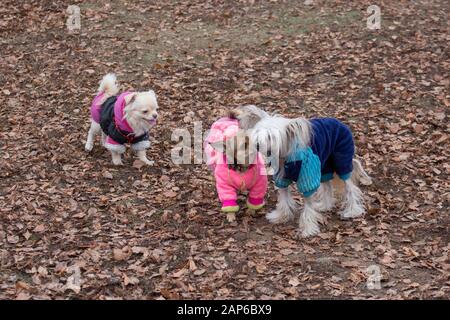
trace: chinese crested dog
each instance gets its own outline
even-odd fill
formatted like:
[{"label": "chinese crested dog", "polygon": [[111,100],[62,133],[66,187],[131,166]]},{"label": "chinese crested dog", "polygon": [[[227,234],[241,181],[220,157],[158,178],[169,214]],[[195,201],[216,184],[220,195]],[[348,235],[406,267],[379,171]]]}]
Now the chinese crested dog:
[{"label": "chinese crested dog", "polygon": [[275,184],[278,189],[278,201],[275,210],[267,214],[267,219],[273,223],[281,223],[292,219],[297,208],[289,189],[289,185],[295,183],[298,189],[305,197],[303,212],[300,214],[299,225],[303,237],[319,234],[319,222],[323,222],[323,218],[320,212],[328,211],[334,208],[335,202],[331,180],[337,175],[345,184],[345,193],[344,197],[345,205],[340,214],[343,219],[358,217],[364,214],[365,210],[362,192],[355,183],[359,182],[364,185],[371,185],[371,179],[364,170],[360,162],[354,158],[355,148],[353,139],[350,129],[344,124],[333,118],[321,118],[308,120],[301,118],[291,119],[269,114],[255,106],[251,105],[238,108],[233,111],[234,116],[239,120],[241,128],[249,130],[249,134],[259,151],[266,156],[275,172],[274,177]]},{"label": "chinese crested dog", "polygon": [[101,80],[97,95],[93,101],[90,109],[91,121],[91,125],[89,130],[85,147],[86,151],[91,151],[93,147],[95,136],[102,131],[102,140],[104,147],[111,151],[113,164],[118,165],[122,165],[121,154],[125,152],[125,144],[129,144],[136,153],[139,159],[148,165],[152,165],[153,161],[148,160],[146,154],[146,149],[150,147],[149,135],[149,131],[156,123],[158,116],[158,106],[155,93],[151,90],[144,92],[125,92],[118,95],[119,90],[115,74],[108,74]]}]

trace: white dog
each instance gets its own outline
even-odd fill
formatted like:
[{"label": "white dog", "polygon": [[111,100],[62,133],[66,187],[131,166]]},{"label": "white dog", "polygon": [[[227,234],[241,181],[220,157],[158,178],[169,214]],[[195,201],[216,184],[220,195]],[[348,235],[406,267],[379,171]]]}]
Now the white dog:
[{"label": "white dog", "polygon": [[153,161],[148,160],[146,154],[146,149],[150,147],[149,136],[149,131],[156,123],[158,116],[158,106],[155,93],[151,90],[144,92],[127,92],[117,95],[119,91],[115,74],[108,74],[101,80],[98,92],[91,105],[91,125],[89,130],[85,147],[86,151],[91,151],[93,147],[95,136],[103,130],[103,145],[112,153],[112,162],[116,165],[122,165],[121,154],[125,152],[125,144],[130,144],[133,150],[137,152],[138,158],[146,164],[152,165]]},{"label": "white dog", "polygon": [[305,197],[305,205],[299,221],[300,229],[304,237],[315,235],[319,233],[319,222],[324,221],[319,211],[327,211],[333,209],[335,202],[331,181],[335,173],[345,182],[345,206],[340,216],[345,219],[361,216],[365,211],[362,192],[354,182],[358,181],[365,185],[371,184],[371,180],[358,160],[354,159],[354,143],[350,129],[338,120],[331,118],[326,118],[306,120],[302,118],[290,119],[279,116],[273,116],[254,106],[245,106],[234,110],[233,114],[240,122],[241,128],[248,129],[252,142],[257,144],[259,151],[267,156],[275,173],[274,178],[278,191],[278,202],[275,210],[267,214],[267,219],[273,223],[281,223],[292,219],[297,206],[291,195],[289,188],[290,183],[296,183],[298,189]]}]

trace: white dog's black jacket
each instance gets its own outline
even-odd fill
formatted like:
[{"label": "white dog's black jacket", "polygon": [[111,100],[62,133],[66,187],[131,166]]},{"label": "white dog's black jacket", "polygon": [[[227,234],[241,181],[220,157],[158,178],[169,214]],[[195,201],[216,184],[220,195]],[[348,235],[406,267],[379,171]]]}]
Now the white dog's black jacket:
[{"label": "white dog's black jacket", "polygon": [[107,99],[102,105],[100,117],[100,125],[104,133],[116,142],[123,145],[124,143],[135,144],[149,139],[149,134],[145,133],[139,136],[135,136],[133,132],[129,132],[122,129],[118,125],[115,120],[114,109],[117,98],[117,96],[112,96]]}]

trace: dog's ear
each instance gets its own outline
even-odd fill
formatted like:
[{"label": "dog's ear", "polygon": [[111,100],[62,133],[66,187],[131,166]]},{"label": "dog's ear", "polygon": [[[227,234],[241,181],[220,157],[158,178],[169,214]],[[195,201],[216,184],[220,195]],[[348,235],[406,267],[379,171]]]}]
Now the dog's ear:
[{"label": "dog's ear", "polygon": [[239,127],[242,129],[247,130],[253,128],[261,119],[262,118],[258,115],[254,113],[248,112],[243,112],[238,116],[239,122]]},{"label": "dog's ear", "polygon": [[125,101],[126,105],[132,104],[135,101],[136,97],[136,93],[132,93],[134,94],[130,94],[125,97]]},{"label": "dog's ear", "polygon": [[253,105],[248,105],[232,109],[229,113],[230,118],[239,120],[239,128],[246,130],[252,128],[264,117],[268,115],[262,110]]},{"label": "dog's ear", "polygon": [[220,140],[216,142],[210,142],[209,144],[217,151],[221,153],[224,153],[225,150],[224,141]]},{"label": "dog's ear", "polygon": [[156,101],[156,94],[155,94],[154,90],[148,90],[148,92]]},{"label": "dog's ear", "polygon": [[224,115],[228,117],[229,118],[239,120],[239,117],[242,115],[243,111],[239,108],[235,108],[231,110],[227,110],[226,115]]}]

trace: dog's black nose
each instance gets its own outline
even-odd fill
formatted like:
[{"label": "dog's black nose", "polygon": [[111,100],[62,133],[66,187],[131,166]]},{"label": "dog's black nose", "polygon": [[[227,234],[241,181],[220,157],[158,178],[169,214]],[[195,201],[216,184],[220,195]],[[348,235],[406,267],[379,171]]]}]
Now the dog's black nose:
[{"label": "dog's black nose", "polygon": [[154,114],[152,115],[154,119],[157,119],[158,115],[156,114]]}]

